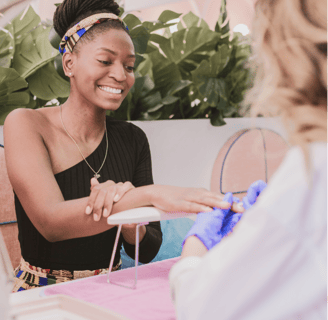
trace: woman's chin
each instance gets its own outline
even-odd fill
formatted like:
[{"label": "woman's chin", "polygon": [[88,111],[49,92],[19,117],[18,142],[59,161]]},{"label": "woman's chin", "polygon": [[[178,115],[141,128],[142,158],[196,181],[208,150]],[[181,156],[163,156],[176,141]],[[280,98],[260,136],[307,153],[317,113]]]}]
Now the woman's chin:
[{"label": "woman's chin", "polygon": [[106,111],[116,111],[121,105],[122,101],[118,101],[120,102],[103,103],[98,105],[98,107],[105,110]]}]

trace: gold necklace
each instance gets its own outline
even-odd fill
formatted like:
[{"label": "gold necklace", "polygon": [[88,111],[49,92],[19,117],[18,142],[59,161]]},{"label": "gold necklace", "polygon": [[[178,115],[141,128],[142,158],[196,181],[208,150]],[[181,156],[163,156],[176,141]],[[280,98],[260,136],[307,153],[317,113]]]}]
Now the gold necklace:
[{"label": "gold necklace", "polygon": [[100,174],[99,173],[103,166],[107,157],[108,151],[108,139],[107,132],[106,119],[105,122],[105,126],[106,144],[106,151],[104,159],[98,171],[97,172],[93,169],[84,156],[75,140],[74,139],[69,133],[66,128],[63,121],[62,114],[62,105],[60,105],[60,112],[61,120],[63,127],[67,134],[72,140],[75,144],[79,151],[83,159],[89,167],[93,172],[94,174],[94,176],[97,180],[100,176]]}]

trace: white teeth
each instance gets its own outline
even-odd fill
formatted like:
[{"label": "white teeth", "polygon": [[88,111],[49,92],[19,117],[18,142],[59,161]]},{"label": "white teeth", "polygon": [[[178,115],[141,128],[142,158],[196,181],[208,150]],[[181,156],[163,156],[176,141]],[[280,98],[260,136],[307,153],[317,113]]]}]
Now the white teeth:
[{"label": "white teeth", "polygon": [[112,87],[99,86],[100,89],[107,92],[119,94],[123,91],[120,89],[110,88]]}]

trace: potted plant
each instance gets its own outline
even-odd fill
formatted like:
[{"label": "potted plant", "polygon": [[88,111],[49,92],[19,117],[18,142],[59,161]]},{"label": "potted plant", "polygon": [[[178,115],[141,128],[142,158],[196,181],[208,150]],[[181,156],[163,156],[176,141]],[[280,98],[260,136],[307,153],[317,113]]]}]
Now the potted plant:
[{"label": "potted plant", "polygon": [[[209,117],[212,125],[218,126],[225,124],[224,117],[240,117],[239,108],[245,92],[250,84],[250,72],[246,65],[250,52],[249,40],[238,33],[231,32],[226,9],[226,0],[222,0],[221,9],[215,30],[211,30],[205,21],[190,12],[184,16],[168,10],[164,11],[155,22],[146,21],[142,22],[134,15],[128,14],[123,18],[129,28],[137,55],[135,77],[135,84],[119,109],[108,114],[118,119],[131,120],[193,119]],[[6,115],[16,107],[37,108],[61,103],[67,99],[70,90],[69,83],[62,70],[61,57],[57,49],[60,40],[49,22],[43,22],[30,6],[29,6],[0,31],[0,124],[3,124]],[[171,33],[169,27],[177,24],[177,32]],[[180,23],[169,22],[180,17]],[[121,16],[125,11],[121,9]],[[162,29],[162,34],[157,33]]]}]

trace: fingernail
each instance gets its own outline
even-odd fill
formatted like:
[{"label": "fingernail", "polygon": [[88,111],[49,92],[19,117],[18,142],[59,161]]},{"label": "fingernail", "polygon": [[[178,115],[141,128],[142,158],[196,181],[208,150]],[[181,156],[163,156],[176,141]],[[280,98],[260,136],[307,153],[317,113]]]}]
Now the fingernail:
[{"label": "fingernail", "polygon": [[103,210],[103,216],[106,217],[107,217],[108,211],[106,208]]},{"label": "fingernail", "polygon": [[119,196],[120,195],[116,194],[113,200],[115,202],[119,200]]},{"label": "fingernail", "polygon": [[94,221],[99,221],[99,215],[95,214],[94,215]]},{"label": "fingernail", "polygon": [[85,212],[86,214],[90,214],[91,212],[91,207],[89,206],[87,206]]},{"label": "fingernail", "polygon": [[209,212],[213,211],[213,208],[209,207],[208,207],[203,211]]}]

